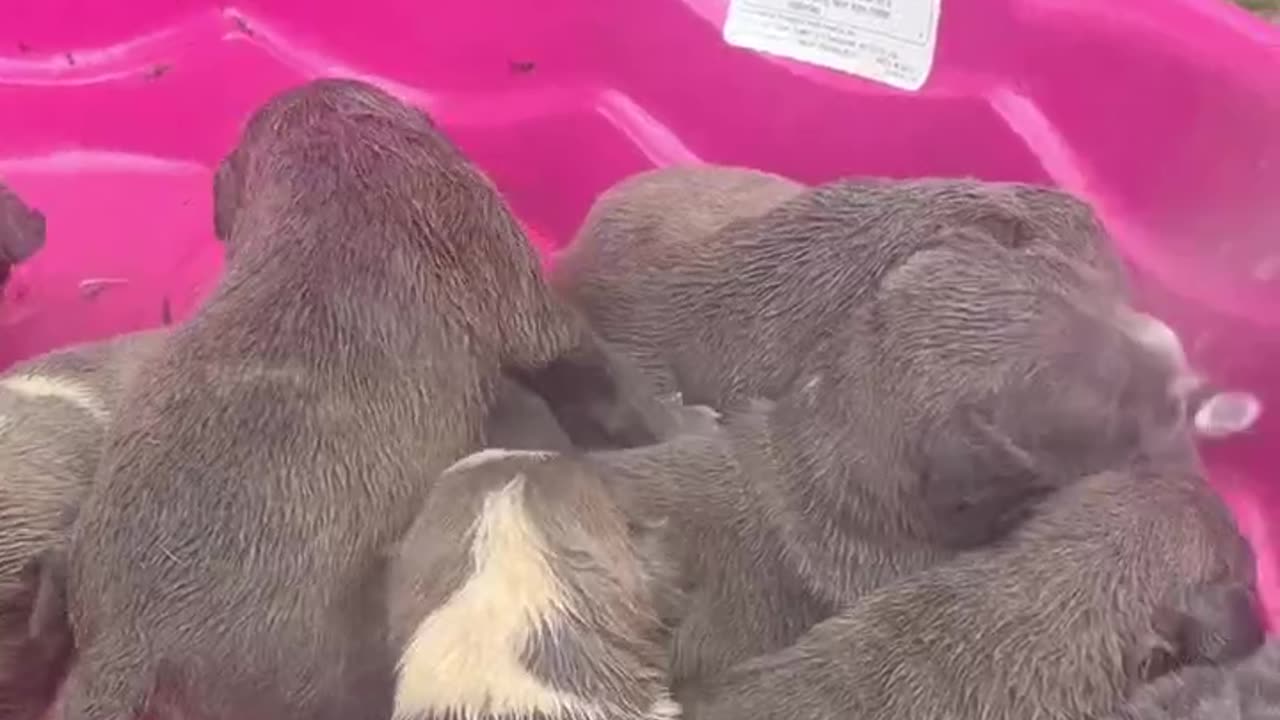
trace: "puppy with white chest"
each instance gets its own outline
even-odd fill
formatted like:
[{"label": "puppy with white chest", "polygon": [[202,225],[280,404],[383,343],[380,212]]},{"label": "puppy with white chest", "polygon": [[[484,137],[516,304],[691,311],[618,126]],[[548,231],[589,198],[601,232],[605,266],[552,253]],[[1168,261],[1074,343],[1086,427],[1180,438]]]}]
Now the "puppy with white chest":
[{"label": "puppy with white chest", "polygon": [[[148,379],[127,391],[106,444],[100,471],[73,531],[68,560],[68,604],[79,655],[68,684],[65,716],[77,720],[122,720],[150,712],[214,720],[238,718],[378,719],[389,716],[395,672],[385,644],[385,548],[402,536],[435,476],[457,458],[479,447],[500,374],[519,374],[546,399],[575,443],[644,443],[656,437],[654,427],[618,388],[589,332],[548,293],[532,249],[495,191],[423,114],[366,83],[320,79],[274,97],[254,115],[219,175],[214,200],[228,247],[228,268],[212,296],[138,371]],[[561,362],[585,368],[584,383],[557,396],[546,383],[556,384]]]},{"label": "puppy with white chest", "polygon": [[62,589],[54,573],[73,519],[90,486],[108,426],[124,387],[133,379],[138,364],[160,344],[162,333],[144,332],[63,349],[17,365],[0,378],[0,717],[18,720],[38,718],[51,703],[70,659],[72,643],[63,608]]},{"label": "puppy with white chest", "polygon": [[791,647],[741,664],[718,678],[687,710],[697,720],[836,720],[842,718],[936,718],[1004,720],[1075,719],[1106,715],[1135,687],[1185,664],[1228,662],[1246,655],[1262,642],[1262,631],[1253,604],[1254,558],[1227,510],[1191,462],[1169,458],[1093,475],[1061,490],[1007,539],[884,587],[809,631]]},{"label": "puppy with white chest", "polygon": [[398,549],[392,565],[389,591],[391,648],[399,659],[394,717],[398,720],[673,720],[680,710],[669,698],[660,605],[669,595],[662,558],[645,549],[643,531],[630,526],[595,471],[572,457],[550,452],[489,449],[464,458],[443,473]]}]

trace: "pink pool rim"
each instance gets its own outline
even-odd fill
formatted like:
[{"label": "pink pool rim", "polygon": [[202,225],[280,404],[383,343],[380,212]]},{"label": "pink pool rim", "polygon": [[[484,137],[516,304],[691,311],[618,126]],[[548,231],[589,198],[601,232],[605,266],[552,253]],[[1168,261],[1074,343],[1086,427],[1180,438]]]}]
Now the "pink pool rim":
[{"label": "pink pool rim", "polygon": [[1263,602],[1274,629],[1280,621],[1280,485],[1272,468],[1280,430],[1280,327],[1280,26],[1271,26],[1217,0],[993,0],[981,3],[943,2],[934,72],[920,93],[898,91],[851,76],[728,46],[720,38],[727,0],[567,0],[424,3],[408,0],[325,1],[93,0],[7,1],[0,38],[0,179],[48,216],[48,246],[17,270],[0,298],[0,366],[67,344],[183,319],[216,279],[222,261],[211,227],[211,173],[250,112],[271,94],[310,77],[336,75],[370,79],[428,110],[499,185],[543,251],[568,240],[596,193],[630,173],[655,166],[708,162],[753,166],[814,183],[846,175],[965,176],[1058,185],[1093,202],[1137,275],[1141,301],[1182,333],[1192,359],[1217,382],[1261,397],[1264,413],[1252,431],[1204,447],[1213,478],[1257,551]]}]

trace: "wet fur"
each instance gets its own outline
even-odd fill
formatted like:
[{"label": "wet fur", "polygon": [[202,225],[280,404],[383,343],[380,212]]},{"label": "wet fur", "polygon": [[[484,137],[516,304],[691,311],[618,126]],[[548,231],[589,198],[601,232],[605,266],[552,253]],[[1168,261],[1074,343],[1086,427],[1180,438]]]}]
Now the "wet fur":
[{"label": "wet fur", "polygon": [[886,276],[919,251],[951,245],[999,247],[1018,262],[1021,274],[1037,275],[1046,284],[1076,283],[1082,270],[1091,271],[1104,288],[1124,296],[1125,272],[1097,218],[1086,204],[1063,192],[1026,185],[938,179],[912,180],[850,179],[811,189],[774,175],[739,168],[689,167],[654,170],[626,179],[600,196],[574,241],[556,257],[552,282],[581,307],[604,338],[637,360],[664,391],[683,391],[685,401],[721,407],[733,398],[777,398],[786,388],[823,369],[824,348],[850,339],[837,329],[847,325],[848,315],[873,298]]},{"label": "wet fur", "polygon": [[[1225,628],[1199,627],[1223,618],[1193,599],[1203,594],[1251,597],[1253,590],[1253,556],[1224,506],[1191,463],[1163,463],[1094,475],[1060,491],[1032,519],[1001,542],[882,588],[833,618],[816,626],[790,648],[748,661],[727,673],[687,711],[697,720],[804,720],[929,718],[1035,720],[1074,720],[1105,715],[1137,686],[1185,662],[1224,662],[1250,652],[1261,640],[1259,621],[1250,604],[1231,603],[1236,610],[1248,606],[1249,615],[1228,617]],[[1185,644],[1185,640],[1221,632],[1234,635],[1227,644]]]},{"label": "wet fur", "polygon": [[19,364],[0,377],[0,716],[9,720],[27,720],[40,717],[53,700],[71,655],[72,641],[63,606],[63,592],[57,568],[73,518],[89,488],[100,457],[107,425],[123,390],[145,353],[157,347],[161,334],[144,332],[72,347]]},{"label": "wet fur", "polygon": [[1277,720],[1280,716],[1280,639],[1273,639],[1252,655],[1237,663],[1220,666],[1201,666],[1189,667],[1140,688],[1109,720]]},{"label": "wet fur", "polygon": [[[850,345],[846,359],[775,403],[757,400],[747,412],[734,405],[725,411],[727,439],[710,446],[711,461],[689,454],[665,458],[661,447],[600,455],[639,467],[632,482],[639,488],[668,476],[671,484],[653,494],[671,498],[654,512],[670,514],[675,539],[704,555],[690,560],[687,581],[707,588],[677,636],[675,679],[678,685],[789,642],[809,626],[886,583],[995,540],[1019,525],[1040,501],[1085,475],[1127,462],[1140,453],[1183,441],[1180,407],[1168,391],[1172,369],[1102,317],[1079,313],[1071,302],[1046,301],[1031,281],[1016,295],[980,293],[992,266],[963,265],[949,250],[915,257],[900,272],[914,274],[909,283],[893,285],[868,309],[863,342]],[[929,292],[945,279],[956,283]]]},{"label": "wet fur", "polygon": [[639,547],[644,541],[614,504],[604,482],[586,465],[561,454],[490,449],[464,459],[443,474],[399,548],[392,566],[389,596],[392,649],[399,659],[395,717],[399,720],[554,720],[668,720],[680,714],[668,695],[664,651],[665,631],[658,618],[665,572],[662,562]]},{"label": "wet fur", "polygon": [[[562,359],[600,359],[590,337],[546,290],[533,251],[494,189],[420,113],[364,82],[321,79],[277,95],[252,117],[222,176],[234,182],[214,195],[228,240],[228,268],[213,295],[140,371],[149,379],[126,394],[106,446],[102,467],[73,532],[68,567],[68,604],[80,655],[69,681],[66,717],[73,720],[127,720],[146,710],[211,720],[238,718],[383,719],[389,714],[394,670],[385,645],[384,551],[408,526],[431,483],[448,464],[480,446],[497,379],[504,370],[530,382]],[[562,397],[540,393],[561,417],[565,402],[593,407],[564,424],[574,442],[647,442],[654,432],[609,386],[607,368]]]},{"label": "wet fur", "polygon": [[42,213],[26,204],[20,197],[4,184],[0,183],[0,288],[4,285],[13,266],[28,259],[43,247],[46,239],[46,222]]},{"label": "wet fur", "polygon": [[[604,337],[643,363],[654,348],[667,360],[684,401],[724,408],[750,394],[780,400],[771,418],[770,441],[781,486],[772,509],[795,566],[819,592],[844,572],[843,539],[852,536],[889,544],[906,540],[953,548],[976,547],[1004,535],[1043,495],[1079,477],[1126,461],[1142,446],[1181,435],[1184,412],[1178,381],[1184,369],[1127,303],[1123,273],[1093,215],[1083,203],[1056,191],[1022,186],[947,180],[901,181],[844,181],[801,193],[756,216],[730,221],[710,237],[695,240],[672,233],[646,244],[597,230],[608,225],[597,215],[557,264],[557,283],[586,309]],[[613,285],[636,315],[616,329],[594,309],[591,291]],[[650,183],[681,184],[675,170],[648,174],[621,186],[620,195]],[[844,603],[866,588],[837,589],[828,600]],[[636,255],[615,274],[611,258]],[[602,214],[624,202],[601,200]],[[645,302],[625,288],[653,293]]]}]

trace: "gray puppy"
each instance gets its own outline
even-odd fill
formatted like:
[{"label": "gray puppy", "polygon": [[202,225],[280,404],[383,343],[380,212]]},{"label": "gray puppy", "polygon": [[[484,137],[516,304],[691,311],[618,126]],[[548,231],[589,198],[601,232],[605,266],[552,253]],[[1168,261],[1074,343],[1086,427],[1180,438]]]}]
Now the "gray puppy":
[{"label": "gray puppy", "polygon": [[489,449],[464,458],[443,473],[399,547],[390,572],[389,604],[391,648],[399,661],[394,715],[395,720],[672,720],[680,715],[668,691],[664,647],[666,636],[657,609],[671,582],[660,556],[645,548],[643,533],[637,534],[614,502],[602,478],[573,457],[556,453]]},{"label": "gray puppy", "polygon": [[57,351],[11,368],[0,380],[0,717],[16,720],[38,718],[52,701],[64,674],[72,643],[62,606],[62,588],[45,575],[45,564],[62,553],[70,524],[88,490],[99,459],[106,430],[124,387],[131,381],[140,362],[159,345],[162,333],[143,332]]},{"label": "gray puppy", "polygon": [[1094,475],[1060,491],[1031,519],[1002,542],[887,586],[813,629],[790,648],[745,662],[724,675],[688,711],[696,720],[834,720],[838,718],[1071,719],[1097,717],[1113,709],[1133,688],[1187,662],[1223,663],[1249,654],[1263,637],[1253,601],[1254,560],[1226,509],[1192,463],[1170,458]]},{"label": "gray puppy", "polygon": [[[159,347],[168,331],[160,329],[133,333],[60,350],[16,366],[0,380],[0,574],[0,717],[18,720],[38,718],[50,706],[68,668],[73,643],[66,618],[62,566],[70,524],[88,492],[102,453],[107,428],[126,385],[136,377],[136,368]],[[503,377],[485,428],[485,441],[513,448],[572,450],[571,443],[540,396]]]},{"label": "gray puppy", "polygon": [[497,379],[505,370],[534,385],[562,359],[588,363],[584,384],[560,397],[539,391],[555,411],[567,397],[575,421],[563,423],[573,441],[647,442],[656,432],[618,392],[593,340],[548,292],[532,250],[495,190],[422,114],[365,82],[320,79],[274,97],[251,118],[223,176],[232,185],[219,193],[230,239],[227,271],[207,303],[139,371],[148,380],[125,393],[97,478],[73,531],[68,564],[68,605],[79,654],[67,687],[66,717],[77,720],[122,720],[148,711],[206,718],[386,718],[391,711],[394,669],[385,644],[384,549],[405,532],[431,483],[448,464],[479,447]]},{"label": "gray puppy", "polygon": [[850,341],[843,329],[852,313],[875,298],[886,276],[921,250],[951,246],[1003,251],[1018,259],[1019,274],[1036,277],[1042,285],[1078,284],[1081,272],[1090,271],[1105,289],[1124,296],[1125,275],[1101,226],[1087,204],[1059,191],[1025,185],[937,179],[906,181],[855,178],[811,189],[774,175],[734,168],[703,167],[656,170],[626,180],[600,196],[573,243],[556,257],[552,282],[584,310],[603,337],[636,359],[665,392],[682,391],[686,401],[720,407],[733,398],[777,397],[784,389],[822,369],[823,349]]},{"label": "gray puppy", "polygon": [[1077,292],[1056,293],[1019,271],[1021,261],[994,253],[978,264],[954,247],[920,252],[887,275],[880,296],[847,318],[855,336],[825,370],[774,403],[756,401],[753,408],[727,407],[725,437],[671,456],[681,443],[600,455],[619,464],[602,475],[629,478],[632,486],[656,501],[628,503],[629,512],[670,520],[671,544],[694,549],[683,567],[693,600],[676,636],[673,678],[679,691],[739,661],[787,645],[814,623],[888,582],[1004,536],[1047,496],[1089,474],[1127,463],[1141,453],[1184,441],[1182,405],[1173,389],[1180,369],[1133,334],[1103,297],[1101,308]]},{"label": "gray puppy", "polygon": [[1253,655],[1237,663],[1223,666],[1193,666],[1164,677],[1138,689],[1122,708],[1110,716],[1110,720],[1277,720],[1280,716],[1280,640],[1272,639]]}]

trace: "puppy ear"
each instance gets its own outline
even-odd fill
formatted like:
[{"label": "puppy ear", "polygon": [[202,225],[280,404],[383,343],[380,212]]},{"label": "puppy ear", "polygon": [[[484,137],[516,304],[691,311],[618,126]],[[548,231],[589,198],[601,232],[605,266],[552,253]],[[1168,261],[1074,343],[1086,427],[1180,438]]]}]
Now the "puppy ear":
[{"label": "puppy ear", "polygon": [[46,221],[43,213],[26,205],[13,193],[0,185],[0,262],[15,265],[30,258],[44,246],[46,238]]}]

